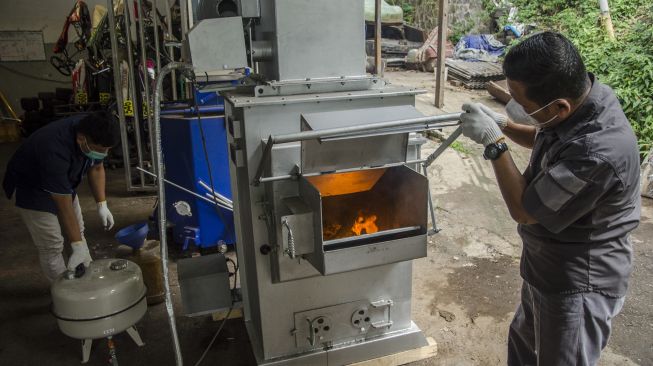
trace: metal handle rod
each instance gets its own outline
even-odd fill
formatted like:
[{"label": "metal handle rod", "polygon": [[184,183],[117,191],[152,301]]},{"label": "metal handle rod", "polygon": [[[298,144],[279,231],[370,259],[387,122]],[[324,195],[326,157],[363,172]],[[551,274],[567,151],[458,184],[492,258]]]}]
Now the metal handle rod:
[{"label": "metal handle rod", "polygon": [[[434,234],[439,232],[439,230],[437,226],[437,222],[435,213],[434,204],[432,198],[430,187],[430,183],[428,186],[427,194],[428,192],[428,208],[430,213],[432,224],[432,229],[429,233],[430,236],[430,234]],[[423,164],[421,165],[422,167],[423,173],[427,180],[429,183],[427,167]]]},{"label": "metal handle rod", "polygon": [[226,204],[228,204],[232,205],[233,201],[227,197],[212,189],[204,182],[201,179],[197,182],[204,188],[222,201]]},{"label": "metal handle rod", "polygon": [[462,133],[462,126],[460,126],[444,141],[443,141],[437,149],[425,159],[424,167],[428,167],[455,141]]},{"label": "metal handle rod", "polygon": [[283,135],[269,136],[274,144],[279,144],[283,143],[310,140],[327,137],[331,137],[365,131],[373,131],[382,129],[386,129],[394,127],[401,127],[415,125],[429,124],[437,122],[459,121],[461,113],[446,114],[405,119],[376,123],[365,124],[361,125],[301,132]]},{"label": "metal handle rod", "polygon": [[439,122],[436,124],[429,124],[417,126],[412,126],[378,130],[373,132],[362,132],[345,135],[332,136],[319,139],[320,142],[324,142],[366,137],[370,137],[407,132],[405,133],[416,132],[420,132],[437,129],[441,129],[445,127],[458,126],[460,122],[456,121],[450,122]]},{"label": "metal handle rod", "polygon": [[[426,124],[431,130],[440,126],[430,124],[441,122],[445,122],[458,121],[462,113],[448,114],[396,120],[386,122],[366,124],[354,126],[308,131],[276,136],[270,135],[266,144],[254,178],[252,184],[257,187],[260,184],[265,164],[269,160],[273,145],[283,143],[318,139],[337,136],[343,137],[349,134],[353,134],[368,131],[374,131],[383,130],[388,133],[393,132],[389,130],[394,127],[404,127],[398,132],[413,132],[405,128],[409,126],[414,126],[416,131],[423,130]],[[442,127],[448,126],[451,124],[443,124]]]},{"label": "metal handle rod", "polygon": [[[195,197],[213,205],[217,205],[223,208],[228,210],[232,210],[232,208],[228,206],[223,203],[216,200],[212,200],[188,189],[173,182],[166,179],[162,179],[165,183],[194,196]],[[160,178],[155,174],[140,167],[137,167],[137,171],[138,170],[146,174],[155,178],[156,180]]]},{"label": "metal handle rod", "polygon": [[[423,173],[428,182],[428,173],[427,168],[449,147],[462,133],[462,126],[460,126],[446,139],[445,139],[435,151],[426,158],[424,160],[422,167]],[[437,225],[436,215],[431,193],[430,188],[428,190],[428,206],[432,222],[432,230],[429,234],[434,234],[439,232]]]},{"label": "metal handle rod", "polygon": [[[177,366],[183,366],[183,360],[176,325],[169,280],[166,226],[165,197],[165,187],[160,180],[157,186],[158,196],[158,214],[161,256],[161,260],[164,278],[165,301],[173,344],[176,362]],[[162,88],[164,79],[172,70],[177,69],[192,70],[192,66],[187,64],[175,62],[171,62],[161,69],[160,73],[156,78],[156,85],[154,93],[154,112],[153,129],[154,139],[153,143],[155,152],[154,159],[157,175],[161,180],[165,180],[165,171],[161,141],[161,129],[160,125],[161,101]]]},{"label": "metal handle rod", "polygon": [[297,179],[300,176],[306,177],[317,176],[324,174],[331,174],[344,173],[364,170],[373,169],[378,169],[394,167],[402,165],[420,164],[426,161],[423,159],[419,159],[417,160],[410,160],[403,162],[385,164],[380,166],[370,167],[362,167],[342,169],[328,172],[324,173],[320,172],[303,174],[292,174],[275,176],[265,177],[261,177],[259,181],[262,183],[277,181]]}]

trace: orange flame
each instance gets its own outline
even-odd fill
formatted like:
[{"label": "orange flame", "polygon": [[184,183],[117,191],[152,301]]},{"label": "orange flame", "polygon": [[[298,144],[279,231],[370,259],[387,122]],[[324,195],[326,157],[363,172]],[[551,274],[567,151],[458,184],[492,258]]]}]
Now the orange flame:
[{"label": "orange flame", "polygon": [[351,230],[355,235],[362,235],[363,231],[367,234],[375,233],[378,232],[378,228],[376,224],[377,216],[373,214],[366,217],[365,215],[359,214],[360,215],[356,218]]}]

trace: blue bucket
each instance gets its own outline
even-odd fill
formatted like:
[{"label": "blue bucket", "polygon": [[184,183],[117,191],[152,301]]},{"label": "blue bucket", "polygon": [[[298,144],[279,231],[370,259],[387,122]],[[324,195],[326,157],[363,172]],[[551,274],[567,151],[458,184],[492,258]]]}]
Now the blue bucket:
[{"label": "blue bucket", "polygon": [[115,236],[116,240],[121,244],[126,245],[136,250],[140,249],[143,245],[149,231],[148,222],[143,222],[128,226],[118,231]]}]

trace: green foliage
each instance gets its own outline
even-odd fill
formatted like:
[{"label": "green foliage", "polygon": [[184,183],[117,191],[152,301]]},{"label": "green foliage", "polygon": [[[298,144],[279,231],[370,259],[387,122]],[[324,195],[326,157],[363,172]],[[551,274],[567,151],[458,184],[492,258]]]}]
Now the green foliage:
[{"label": "green foliage", "polygon": [[595,0],[545,0],[536,2],[528,0],[514,0],[513,2],[519,9],[519,21],[526,23],[536,23],[539,28],[555,30],[567,35],[578,48],[584,59],[588,70],[594,73],[600,80],[613,88],[639,140],[640,150],[643,155],[653,148],[653,4],[648,0],[610,0],[611,12],[617,41],[610,41],[601,25],[598,5]]},{"label": "green foliage", "polygon": [[438,4],[438,0],[387,0],[388,4],[401,6],[404,14],[404,19],[407,23],[415,25],[428,31],[437,25]]},{"label": "green foliage", "polygon": [[473,154],[472,153],[472,151],[461,143],[460,141],[454,141],[450,146],[452,149],[462,154],[469,155]]}]

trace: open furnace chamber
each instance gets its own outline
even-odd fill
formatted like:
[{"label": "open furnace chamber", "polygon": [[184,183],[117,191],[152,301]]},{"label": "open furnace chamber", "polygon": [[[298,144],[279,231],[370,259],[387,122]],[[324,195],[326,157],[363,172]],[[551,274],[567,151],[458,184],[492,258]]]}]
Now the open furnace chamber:
[{"label": "open furnace chamber", "polygon": [[[288,154],[284,150],[299,149],[301,173],[298,177],[298,194],[283,199],[286,209],[280,209],[280,223],[283,252],[291,258],[299,257],[307,259],[322,275],[327,275],[420,258],[426,256],[428,184],[425,177],[404,164],[412,158],[417,158],[416,154],[409,154],[409,134],[395,129],[349,134],[331,133],[324,136],[303,140],[300,144],[280,146],[271,150],[271,173],[278,175],[288,174],[281,169],[276,169]],[[400,105],[306,113],[301,114],[301,128],[303,133],[324,135],[324,131],[348,131],[358,125],[377,123],[400,118],[418,118],[423,116],[411,105]]]},{"label": "open furnace chamber", "polygon": [[[405,166],[390,167],[347,172],[316,175],[300,178],[300,196],[306,208],[294,211],[304,211],[305,218],[304,225],[293,228],[292,224],[284,225],[294,231],[291,240],[297,235],[313,243],[312,253],[304,255],[315,268],[325,275],[418,258],[426,256],[427,208],[427,181],[425,177]],[[304,206],[296,203],[297,199],[291,199],[287,206]],[[309,234],[296,232],[306,230],[313,231]],[[286,247],[290,241],[285,235]]]}]

